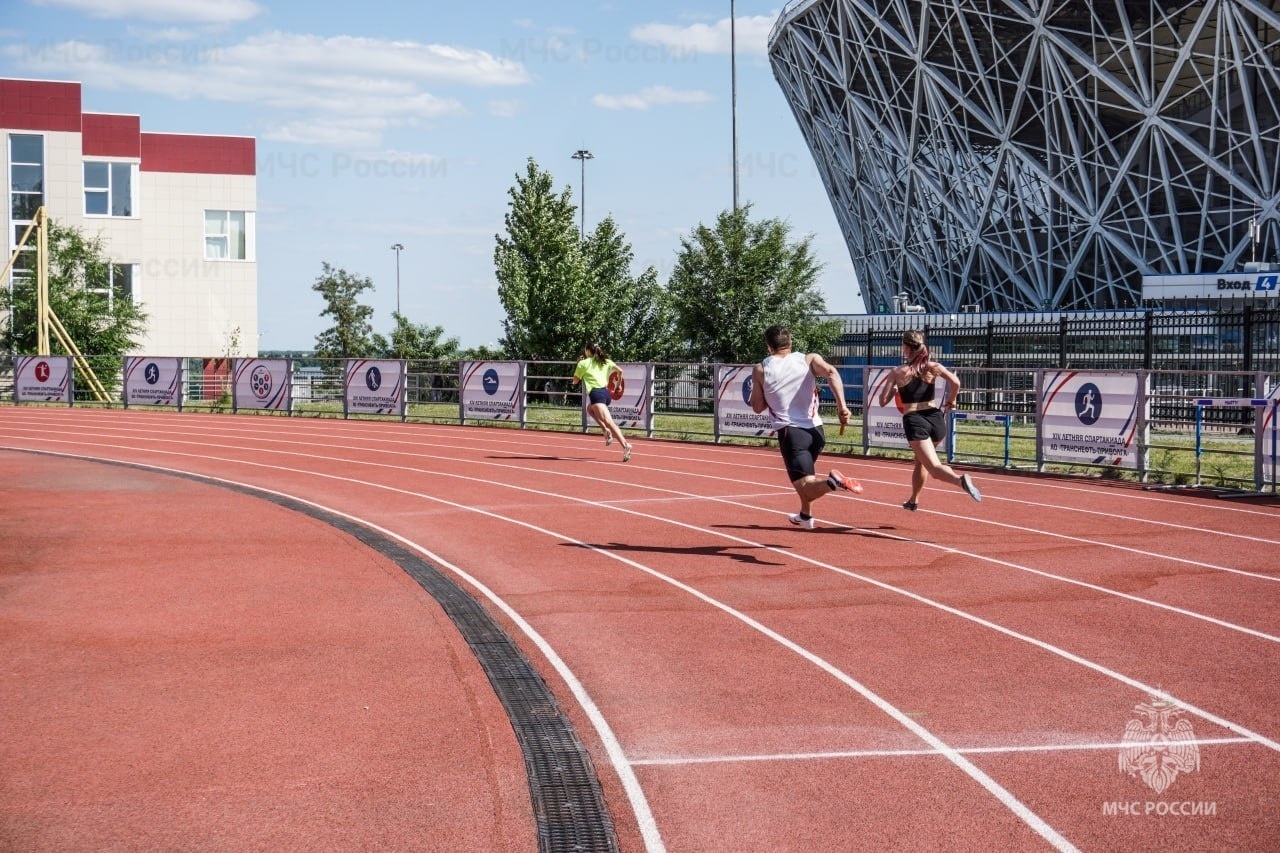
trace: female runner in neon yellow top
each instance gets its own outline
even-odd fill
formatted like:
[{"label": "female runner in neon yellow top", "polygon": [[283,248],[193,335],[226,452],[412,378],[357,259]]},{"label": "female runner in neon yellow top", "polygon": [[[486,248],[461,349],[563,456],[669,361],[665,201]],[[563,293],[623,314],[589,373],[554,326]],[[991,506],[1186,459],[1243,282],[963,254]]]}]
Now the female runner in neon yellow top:
[{"label": "female runner in neon yellow top", "polygon": [[584,347],[582,359],[576,364],[572,380],[575,385],[581,380],[589,398],[588,412],[605,433],[605,445],[611,445],[616,438],[623,448],[622,462],[629,461],[633,448],[611,417],[609,405],[612,398],[608,387],[611,375],[621,371],[597,342]]}]

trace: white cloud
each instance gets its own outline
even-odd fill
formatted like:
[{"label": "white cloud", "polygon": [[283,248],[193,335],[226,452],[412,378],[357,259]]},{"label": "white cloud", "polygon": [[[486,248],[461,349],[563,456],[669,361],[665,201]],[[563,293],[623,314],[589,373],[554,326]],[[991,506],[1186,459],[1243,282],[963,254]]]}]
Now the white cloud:
[{"label": "white cloud", "polygon": [[737,53],[765,56],[767,52],[767,40],[775,19],[769,16],[737,16],[735,31],[731,40],[730,19],[726,17],[711,24],[697,23],[683,26],[655,23],[645,24],[632,29],[630,37],[643,43],[660,45],[688,53],[729,54],[731,41],[736,41]]},{"label": "white cloud", "polygon": [[70,41],[33,48],[15,44],[0,49],[0,53],[31,69],[40,77],[70,77],[88,85],[160,94],[179,100],[203,99],[262,107],[274,116],[267,138],[344,145],[376,145],[381,130],[466,112],[459,100],[434,94],[425,87],[432,84],[488,87],[524,84],[531,79],[523,64],[482,51],[448,45],[342,36],[330,37],[272,32],[231,44],[108,40],[101,42]]},{"label": "white cloud", "polygon": [[250,0],[31,0],[35,5],[69,9],[97,18],[116,19],[128,18],[162,22],[222,25],[238,23],[252,19],[262,12],[262,7]]},{"label": "white cloud", "polygon": [[266,139],[276,142],[309,145],[324,145],[338,148],[355,149],[371,147],[378,144],[385,125],[363,125],[357,122],[319,122],[297,121],[279,124],[267,130],[263,135]]},{"label": "white cloud", "polygon": [[646,110],[655,106],[678,105],[699,105],[711,102],[713,98],[709,93],[699,90],[676,90],[666,86],[654,86],[645,88],[635,93],[620,95],[596,94],[591,101],[598,107],[613,110]]}]

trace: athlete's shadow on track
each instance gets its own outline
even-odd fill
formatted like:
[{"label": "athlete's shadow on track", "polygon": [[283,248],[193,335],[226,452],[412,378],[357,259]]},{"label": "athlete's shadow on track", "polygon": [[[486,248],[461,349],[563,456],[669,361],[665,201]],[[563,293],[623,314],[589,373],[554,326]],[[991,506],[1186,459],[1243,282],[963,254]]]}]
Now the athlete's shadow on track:
[{"label": "athlete's shadow on track", "polygon": [[781,545],[739,546],[733,545],[716,546],[712,545],[689,547],[651,546],[630,545],[615,542],[613,543],[560,543],[565,546],[586,549],[615,552],[657,553],[704,557],[725,557],[734,561],[761,566],[781,566],[785,563],[763,560],[752,554],[735,552],[740,551],[774,548],[782,549],[788,547]]},{"label": "athlete's shadow on track", "polygon": [[874,537],[878,536],[880,531],[896,531],[896,527],[892,525],[874,525],[856,526],[832,524],[821,526],[811,530],[802,531],[790,524],[783,526],[718,524],[711,527],[722,529],[728,529],[758,531],[775,531],[781,529],[801,532],[808,536],[819,534],[857,535]]},{"label": "athlete's shadow on track", "polygon": [[570,457],[554,455],[487,455],[486,459],[507,460],[538,461],[573,461],[584,462],[593,460],[587,457]]}]

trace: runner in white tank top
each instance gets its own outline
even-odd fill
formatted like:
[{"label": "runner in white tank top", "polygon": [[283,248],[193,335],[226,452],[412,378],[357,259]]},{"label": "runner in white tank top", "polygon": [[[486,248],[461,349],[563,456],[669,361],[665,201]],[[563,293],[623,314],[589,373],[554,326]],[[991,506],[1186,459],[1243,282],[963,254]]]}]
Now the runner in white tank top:
[{"label": "runner in white tank top", "polygon": [[771,415],[773,429],[777,431],[789,426],[796,426],[808,428],[822,426],[822,421],[818,412],[818,399],[816,379],[805,354],[791,352],[785,355],[770,355],[763,360],[763,390],[766,404]]},{"label": "runner in white tank top", "polygon": [[791,523],[803,529],[813,530],[817,524],[810,512],[813,501],[837,488],[862,493],[862,485],[833,469],[825,478],[815,475],[816,462],[825,444],[825,437],[818,411],[816,378],[821,377],[827,380],[837,405],[842,429],[848,422],[850,413],[845,402],[842,382],[836,369],[817,354],[791,353],[792,342],[789,330],[780,326],[772,326],[764,332],[769,356],[753,368],[750,406],[757,413],[770,412],[772,425],[778,436],[780,449],[790,480],[801,500],[800,513],[788,517]]}]

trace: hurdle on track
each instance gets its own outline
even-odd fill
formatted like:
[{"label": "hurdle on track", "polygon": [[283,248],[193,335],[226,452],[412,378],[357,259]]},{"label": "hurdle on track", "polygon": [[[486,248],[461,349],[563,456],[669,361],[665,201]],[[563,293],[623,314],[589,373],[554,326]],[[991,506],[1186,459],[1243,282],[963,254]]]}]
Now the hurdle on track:
[{"label": "hurdle on track", "polygon": [[[1280,465],[1277,455],[1277,424],[1275,419],[1280,413],[1280,397],[1275,399],[1259,398],[1195,398],[1195,440],[1196,480],[1200,480],[1203,445],[1203,414],[1205,409],[1211,407],[1238,408],[1255,408],[1255,482],[1258,492],[1264,491],[1267,484],[1265,459],[1270,462],[1270,483],[1272,495],[1277,492],[1277,469]],[[1272,410],[1272,419],[1269,429],[1266,425],[1265,411],[1269,406]]]},{"label": "hurdle on track", "polygon": [[990,414],[953,411],[948,425],[949,433],[949,439],[947,443],[947,459],[949,463],[954,461],[955,455],[956,421],[965,420],[1003,423],[1004,430],[1003,443],[1003,466],[1009,466],[1011,458],[1011,419],[1009,415],[1001,414]]}]

